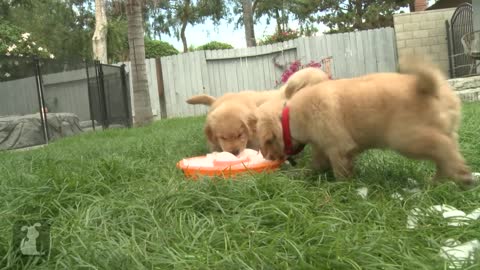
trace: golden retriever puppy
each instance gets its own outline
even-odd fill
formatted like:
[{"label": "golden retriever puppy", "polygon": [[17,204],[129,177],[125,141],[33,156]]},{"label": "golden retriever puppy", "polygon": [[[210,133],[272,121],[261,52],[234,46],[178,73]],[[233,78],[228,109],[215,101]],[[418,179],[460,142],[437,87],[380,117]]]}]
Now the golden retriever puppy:
[{"label": "golden retriever puppy", "polygon": [[269,100],[285,100],[284,91],[288,88],[291,93],[308,84],[317,83],[323,80],[327,80],[328,76],[322,71],[316,68],[307,68],[299,71],[293,74],[289,79],[286,84],[279,89],[266,91],[244,91],[236,93],[228,93],[218,98],[203,94],[190,97],[186,102],[189,104],[201,104],[210,106],[205,125],[204,131],[211,151],[225,151],[237,155],[246,148],[258,150],[259,148],[257,138],[255,132],[255,111],[258,106]]},{"label": "golden retriever puppy", "polygon": [[190,104],[201,104],[210,106],[205,125],[204,130],[208,143],[210,151],[225,151],[237,155],[242,152],[245,148],[258,149],[258,144],[255,134],[255,117],[254,112],[257,107],[270,98],[274,99],[283,97],[283,88],[278,90],[264,91],[245,91],[237,93],[228,93],[217,99],[208,95],[201,95],[193,96],[186,101]]},{"label": "golden retriever puppy", "polygon": [[257,122],[256,128],[262,154],[267,158],[272,160],[283,159],[300,151],[305,144],[311,144],[313,151],[313,164],[316,169],[324,170],[332,167],[336,179],[349,178],[353,177],[354,161],[357,156],[368,149],[391,149],[410,158],[434,161],[436,165],[435,179],[451,179],[463,184],[473,184],[473,177],[459,150],[457,139],[457,131],[460,121],[461,101],[450,87],[441,72],[431,64],[421,63],[411,58],[401,60],[400,73],[378,73],[351,79],[332,80],[305,87],[295,92],[285,91],[286,98],[290,98],[285,106],[282,102],[272,100],[259,107],[256,112]]}]

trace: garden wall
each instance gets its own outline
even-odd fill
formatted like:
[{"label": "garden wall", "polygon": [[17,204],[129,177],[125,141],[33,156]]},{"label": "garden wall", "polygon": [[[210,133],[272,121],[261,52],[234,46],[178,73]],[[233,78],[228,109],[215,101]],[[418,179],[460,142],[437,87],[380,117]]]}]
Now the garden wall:
[{"label": "garden wall", "polygon": [[428,57],[442,69],[445,74],[449,75],[448,44],[446,26],[445,21],[450,19],[456,8],[445,9],[399,14],[394,15],[394,25],[396,36],[396,43],[398,50],[398,56],[414,54],[421,58]]}]

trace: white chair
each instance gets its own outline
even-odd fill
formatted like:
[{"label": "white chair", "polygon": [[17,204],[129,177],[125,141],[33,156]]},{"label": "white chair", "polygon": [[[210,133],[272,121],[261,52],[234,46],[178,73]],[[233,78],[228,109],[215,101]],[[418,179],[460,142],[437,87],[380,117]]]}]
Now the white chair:
[{"label": "white chair", "polygon": [[480,62],[476,62],[480,59],[480,31],[473,31],[475,32],[470,32],[462,36],[461,41],[462,44],[464,49],[464,52],[466,55],[474,60],[471,65],[470,72],[471,75],[474,70],[476,74],[477,67],[480,65]]}]

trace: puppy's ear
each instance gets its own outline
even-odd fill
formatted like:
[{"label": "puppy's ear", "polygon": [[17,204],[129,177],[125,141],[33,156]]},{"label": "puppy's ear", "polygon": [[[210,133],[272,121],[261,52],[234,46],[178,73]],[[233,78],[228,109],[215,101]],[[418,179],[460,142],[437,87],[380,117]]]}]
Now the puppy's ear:
[{"label": "puppy's ear", "polygon": [[214,134],[213,130],[210,124],[207,122],[204,129],[205,134],[207,138],[210,142],[214,142],[215,143],[217,142],[216,137]]},{"label": "puppy's ear", "polygon": [[272,145],[275,141],[277,137],[276,136],[274,131],[270,129],[268,131],[264,133],[262,140],[265,144],[266,145]]},{"label": "puppy's ear", "polygon": [[246,119],[245,124],[249,131],[250,135],[252,135],[256,134],[256,130],[257,118],[255,114],[253,113],[249,113]]}]

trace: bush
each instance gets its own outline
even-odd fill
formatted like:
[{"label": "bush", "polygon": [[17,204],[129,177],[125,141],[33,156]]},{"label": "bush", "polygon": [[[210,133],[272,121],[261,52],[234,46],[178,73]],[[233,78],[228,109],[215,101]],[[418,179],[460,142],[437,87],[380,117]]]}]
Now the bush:
[{"label": "bush", "polygon": [[157,40],[152,40],[146,39],[145,42],[145,52],[146,58],[157,58],[165,56],[174,55],[179,53],[179,51],[170,44],[166,42]]},{"label": "bush", "polygon": [[[6,23],[0,23],[0,56],[2,56],[0,66],[0,82],[5,81],[18,79],[24,77],[28,74],[31,74],[31,56],[37,56],[44,59],[49,58],[56,58],[53,54],[49,52],[45,46],[41,45],[39,41],[33,38],[31,34],[14,25]],[[24,68],[28,67],[28,71]]]},{"label": "bush", "polygon": [[46,47],[41,45],[39,41],[33,38],[30,33],[24,31],[18,27],[11,24],[5,23],[0,23],[0,55],[13,56],[23,57],[35,55],[41,58],[54,58],[54,55],[49,52]]},{"label": "bush", "polygon": [[193,50],[216,50],[229,49],[233,49],[233,46],[229,44],[216,41],[212,41],[210,42],[205,44],[197,47]]},{"label": "bush", "polygon": [[298,31],[289,29],[287,31],[274,33],[273,35],[267,36],[262,40],[260,40],[259,45],[265,45],[270,44],[287,41],[293,39],[300,37],[300,33]]}]

